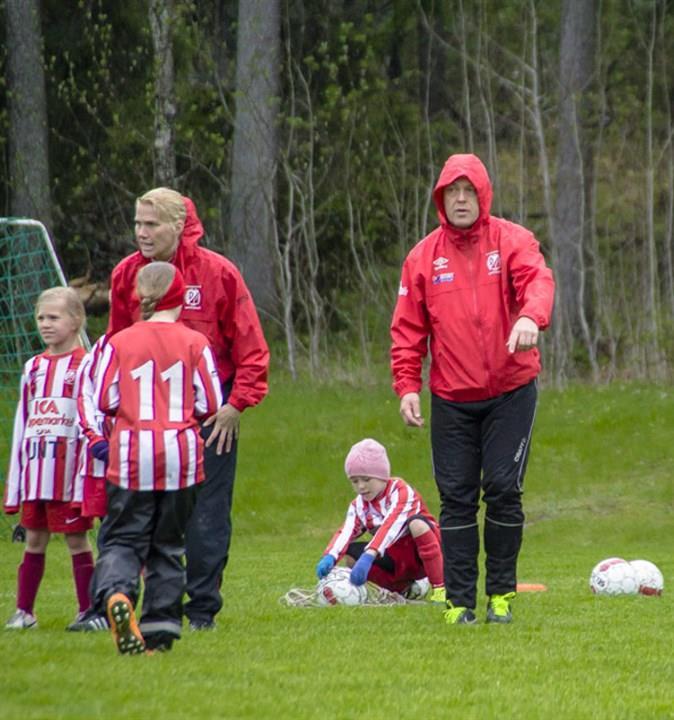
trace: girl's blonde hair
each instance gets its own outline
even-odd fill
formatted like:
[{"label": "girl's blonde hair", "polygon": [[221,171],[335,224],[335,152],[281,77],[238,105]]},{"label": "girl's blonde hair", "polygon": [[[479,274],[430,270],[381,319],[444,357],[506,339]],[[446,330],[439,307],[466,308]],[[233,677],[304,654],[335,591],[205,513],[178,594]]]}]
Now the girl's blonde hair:
[{"label": "girl's blonde hair", "polygon": [[76,290],[70,287],[57,286],[44,290],[39,296],[35,305],[35,317],[39,313],[39,309],[41,304],[60,300],[64,302],[65,309],[67,313],[76,322],[78,332],[84,327],[86,319],[86,313],[83,302]]},{"label": "girl's blonde hair", "polygon": [[173,281],[177,269],[171,263],[160,261],[154,261],[144,266],[138,273],[136,283],[136,291],[140,300],[142,319],[146,320],[154,314],[156,305],[166,293]]},{"label": "girl's blonde hair", "polygon": [[176,191],[165,187],[159,187],[151,190],[136,199],[136,204],[144,204],[149,205],[154,208],[159,219],[163,222],[173,225],[185,220],[186,216],[186,210],[182,195]]}]

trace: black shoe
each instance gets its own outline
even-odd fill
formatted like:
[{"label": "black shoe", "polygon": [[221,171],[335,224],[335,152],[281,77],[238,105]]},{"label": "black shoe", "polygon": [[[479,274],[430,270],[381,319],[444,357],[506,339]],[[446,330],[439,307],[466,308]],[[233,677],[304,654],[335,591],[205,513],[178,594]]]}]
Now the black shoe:
[{"label": "black shoe", "polygon": [[151,653],[156,652],[167,652],[171,650],[173,643],[176,638],[176,636],[172,634],[164,632],[159,632],[144,636],[146,651]]},{"label": "black shoe", "polygon": [[109,624],[107,618],[90,609],[86,611],[78,613],[74,621],[66,627],[66,631],[73,632],[86,632],[109,631]]},{"label": "black shoe", "polygon": [[216,629],[216,622],[212,619],[194,619],[189,621],[189,629],[193,631],[207,631]]}]

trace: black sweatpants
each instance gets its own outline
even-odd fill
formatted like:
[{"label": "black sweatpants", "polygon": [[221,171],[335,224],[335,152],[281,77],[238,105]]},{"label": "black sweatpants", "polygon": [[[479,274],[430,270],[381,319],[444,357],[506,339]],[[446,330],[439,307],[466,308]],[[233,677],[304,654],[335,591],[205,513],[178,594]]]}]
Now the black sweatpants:
[{"label": "black sweatpants", "polygon": [[153,635],[167,634],[179,638],[181,632],[185,575],[183,563],[185,529],[194,504],[195,487],[174,491],[138,491],[126,490],[108,482],[106,486],[108,502],[108,510],[103,522],[105,527],[104,538],[96,564],[92,586],[95,590],[94,604],[103,613],[108,598],[114,593],[122,592],[136,602],[140,572],[144,567],[144,590],[140,629],[146,640]]},{"label": "black sweatpants", "polygon": [[443,550],[445,585],[448,600],[454,605],[475,609],[476,601],[480,540],[477,516],[481,491],[486,508],[484,530],[484,546],[486,558],[486,595],[503,594],[516,590],[517,560],[521,544],[524,519],[521,497],[537,402],[537,386],[535,380],[526,385],[494,398],[477,402],[450,402],[433,395],[431,405],[431,438],[434,473],[441,500],[440,524]]},{"label": "black sweatpants", "polygon": [[[215,454],[216,443],[204,449],[204,463],[205,481],[198,486],[196,504],[186,530],[186,546],[187,594],[189,599],[185,604],[185,614],[190,621],[211,621],[223,605],[220,590],[223,572],[227,564],[232,531],[231,517],[237,454],[237,440],[234,439],[229,454],[223,450],[221,455]],[[201,435],[205,442],[211,434],[212,427],[202,427]],[[232,385],[225,385],[222,390],[225,403]]]}]

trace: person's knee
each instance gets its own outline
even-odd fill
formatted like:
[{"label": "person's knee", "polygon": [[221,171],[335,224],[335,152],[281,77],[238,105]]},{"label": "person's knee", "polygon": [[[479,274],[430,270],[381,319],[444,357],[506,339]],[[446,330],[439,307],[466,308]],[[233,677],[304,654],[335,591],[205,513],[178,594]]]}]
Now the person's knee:
[{"label": "person's knee", "polygon": [[413,537],[418,537],[430,531],[431,529],[430,525],[424,520],[420,518],[414,518],[409,521],[408,526],[410,532]]},{"label": "person's knee", "polygon": [[91,551],[91,547],[86,533],[74,533],[65,535],[66,541],[70,554],[73,555]]},{"label": "person's knee", "polygon": [[27,529],[26,536],[26,551],[36,554],[45,554],[50,537],[50,533],[45,530],[35,530]]}]

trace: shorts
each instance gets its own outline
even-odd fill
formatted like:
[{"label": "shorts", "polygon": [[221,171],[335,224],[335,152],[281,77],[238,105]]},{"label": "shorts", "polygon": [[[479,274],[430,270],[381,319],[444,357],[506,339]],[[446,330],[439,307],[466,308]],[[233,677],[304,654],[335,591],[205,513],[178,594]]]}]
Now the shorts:
[{"label": "shorts", "polygon": [[59,501],[48,501],[36,500],[22,503],[22,512],[21,525],[27,529],[34,530],[47,530],[51,532],[67,534],[83,533],[93,528],[93,519],[81,517],[79,508],[75,508],[71,503]]},{"label": "shorts", "polygon": [[101,518],[105,516],[107,512],[107,505],[106,482],[105,477],[94,477],[86,474],[83,483],[83,498],[81,508],[81,516],[89,518]]},{"label": "shorts", "polygon": [[[415,542],[411,535],[407,534],[400,538],[385,550],[383,555],[376,558],[368,576],[368,579],[381,587],[396,592],[403,592],[413,581],[426,577],[426,572],[422,562],[418,555]],[[367,544],[363,542],[355,542],[350,544],[347,550],[347,554],[356,559],[361,555]]]}]

